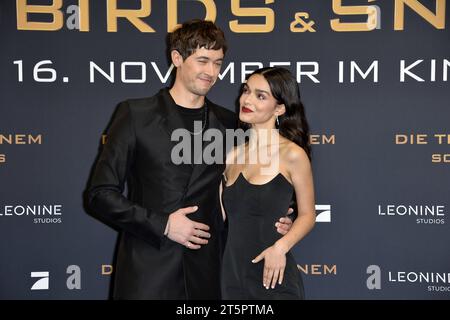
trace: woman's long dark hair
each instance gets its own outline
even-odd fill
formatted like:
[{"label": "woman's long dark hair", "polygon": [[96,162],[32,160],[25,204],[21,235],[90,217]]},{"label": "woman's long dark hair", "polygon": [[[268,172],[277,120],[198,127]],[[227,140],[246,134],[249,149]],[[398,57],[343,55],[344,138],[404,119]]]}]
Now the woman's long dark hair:
[{"label": "woman's long dark hair", "polygon": [[[279,125],[278,127],[280,135],[302,147],[311,160],[311,148],[309,140],[309,126],[305,114],[304,107],[301,101],[299,88],[296,80],[289,70],[279,67],[266,67],[254,71],[249,77],[255,74],[260,74],[265,78],[269,85],[273,96],[277,101],[278,104],[284,104],[286,111],[284,115],[279,116]],[[247,124],[240,122],[240,126],[246,129],[250,128]]]}]

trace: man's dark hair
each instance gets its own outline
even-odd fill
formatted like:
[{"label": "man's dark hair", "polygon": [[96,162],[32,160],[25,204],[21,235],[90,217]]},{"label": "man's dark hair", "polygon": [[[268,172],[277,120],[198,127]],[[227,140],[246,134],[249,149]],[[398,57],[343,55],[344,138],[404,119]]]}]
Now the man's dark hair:
[{"label": "man's dark hair", "polygon": [[204,47],[205,49],[214,50],[222,49],[224,54],[227,52],[227,45],[223,31],[211,21],[206,21],[198,19],[194,19],[185,22],[179,27],[172,32],[169,36],[169,54],[174,50],[178,51],[184,60],[194,53],[196,49]]}]

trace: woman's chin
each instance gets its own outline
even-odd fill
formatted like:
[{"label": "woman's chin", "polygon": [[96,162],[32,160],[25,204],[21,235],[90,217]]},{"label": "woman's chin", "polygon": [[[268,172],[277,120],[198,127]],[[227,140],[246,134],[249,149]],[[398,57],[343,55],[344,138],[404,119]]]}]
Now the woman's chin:
[{"label": "woman's chin", "polygon": [[250,117],[247,115],[241,112],[240,112],[239,116],[239,120],[242,122],[249,124],[253,123],[252,122],[251,117]]}]

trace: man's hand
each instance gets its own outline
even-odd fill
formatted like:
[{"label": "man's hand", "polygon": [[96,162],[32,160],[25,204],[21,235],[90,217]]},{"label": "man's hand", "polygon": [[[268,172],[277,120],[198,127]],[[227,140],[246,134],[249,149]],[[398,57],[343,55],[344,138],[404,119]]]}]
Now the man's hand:
[{"label": "man's hand", "polygon": [[290,207],[287,213],[287,216],[285,217],[280,218],[278,222],[275,223],[275,227],[277,228],[277,232],[283,235],[285,235],[291,228],[293,223],[290,217],[288,217],[293,211],[292,207],[291,209]]},{"label": "man's hand", "polygon": [[171,240],[185,246],[190,249],[200,249],[202,245],[208,244],[207,238],[210,238],[211,234],[206,231],[209,231],[209,226],[204,224],[193,221],[185,216],[198,210],[197,206],[190,207],[182,208],[170,214],[168,221],[168,232],[167,237]]}]

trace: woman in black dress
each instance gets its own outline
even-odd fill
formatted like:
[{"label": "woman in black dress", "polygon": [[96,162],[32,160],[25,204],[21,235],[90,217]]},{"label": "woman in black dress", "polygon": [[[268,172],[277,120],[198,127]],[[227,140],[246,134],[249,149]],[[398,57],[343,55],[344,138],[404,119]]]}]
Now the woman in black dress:
[{"label": "woman in black dress", "polygon": [[[296,80],[288,70],[276,67],[260,69],[254,72],[243,86],[239,101],[239,118],[242,125],[251,132],[246,142],[235,148],[228,154],[227,165],[221,187],[224,219],[228,219],[228,236],[222,264],[222,298],[227,299],[303,299],[303,285],[297,265],[289,250],[310,232],[315,222],[314,188],[310,160],[309,130],[299,92]],[[278,220],[280,212],[286,212],[294,193],[297,203],[298,215],[289,232],[283,236],[277,232],[273,222]]]}]

